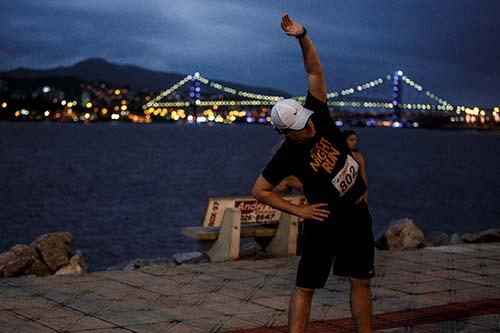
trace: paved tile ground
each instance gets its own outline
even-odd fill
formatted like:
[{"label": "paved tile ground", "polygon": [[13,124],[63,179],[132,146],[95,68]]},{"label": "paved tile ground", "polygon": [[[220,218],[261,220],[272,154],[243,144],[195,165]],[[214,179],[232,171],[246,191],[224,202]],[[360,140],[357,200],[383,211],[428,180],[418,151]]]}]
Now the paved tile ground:
[{"label": "paved tile ground", "polygon": [[[25,277],[0,280],[0,332],[162,332],[183,333],[236,331],[243,332],[286,332],[288,299],[294,284],[298,257],[244,260],[214,264],[193,264],[174,267],[156,265],[130,271],[95,272],[78,276]],[[376,277],[371,280],[375,332],[500,332],[500,243],[487,243],[423,248],[419,250],[394,252],[376,251]],[[349,303],[349,281],[332,275],[324,289],[318,290],[313,298],[310,332],[354,332]]]}]

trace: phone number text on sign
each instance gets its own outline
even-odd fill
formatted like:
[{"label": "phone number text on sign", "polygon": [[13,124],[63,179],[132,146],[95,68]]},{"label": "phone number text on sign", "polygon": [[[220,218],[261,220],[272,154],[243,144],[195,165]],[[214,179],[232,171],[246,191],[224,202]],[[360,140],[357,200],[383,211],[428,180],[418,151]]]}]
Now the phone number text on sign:
[{"label": "phone number text on sign", "polygon": [[280,218],[281,212],[266,204],[259,202],[256,200],[235,200],[235,208],[241,209],[241,218],[242,222],[249,223],[255,222],[256,223],[266,223],[275,222]]}]

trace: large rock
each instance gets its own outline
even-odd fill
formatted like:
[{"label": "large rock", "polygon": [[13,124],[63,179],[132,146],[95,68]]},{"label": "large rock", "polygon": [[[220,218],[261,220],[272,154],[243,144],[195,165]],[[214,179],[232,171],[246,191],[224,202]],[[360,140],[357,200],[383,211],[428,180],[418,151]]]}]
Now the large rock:
[{"label": "large rock", "polygon": [[446,233],[439,231],[433,231],[425,235],[424,242],[426,246],[437,246],[446,245],[448,244],[450,240],[450,235],[449,237]]},{"label": "large rock", "polygon": [[382,231],[382,235],[377,239],[375,245],[380,250],[403,250],[420,248],[425,246],[424,241],[424,234],[415,224],[411,219],[407,218],[391,221],[389,225]]},{"label": "large rock", "polygon": [[53,274],[53,271],[49,268],[45,262],[38,257],[37,257],[31,265],[25,269],[24,274],[25,275],[26,275],[47,276]]},{"label": "large rock", "polygon": [[55,275],[73,275],[80,274],[86,271],[86,267],[83,256],[80,250],[77,250],[75,255],[73,255],[70,259],[68,264],[58,269],[55,273]]},{"label": "large rock", "polygon": [[36,239],[31,245],[36,248],[41,257],[52,271],[57,271],[59,268],[68,264],[71,253],[70,244],[72,240],[72,234],[68,232],[54,232],[52,233],[44,234]]},{"label": "large rock", "polygon": [[465,243],[472,243],[495,242],[499,242],[500,240],[500,228],[491,228],[493,229],[489,229],[476,233],[467,233],[462,235],[461,238]]},{"label": "large rock", "polygon": [[32,264],[38,257],[38,255],[35,250],[31,247],[27,245],[23,244],[17,244],[12,247],[9,251],[0,254],[0,277],[14,277],[19,276],[24,274],[24,270]]}]

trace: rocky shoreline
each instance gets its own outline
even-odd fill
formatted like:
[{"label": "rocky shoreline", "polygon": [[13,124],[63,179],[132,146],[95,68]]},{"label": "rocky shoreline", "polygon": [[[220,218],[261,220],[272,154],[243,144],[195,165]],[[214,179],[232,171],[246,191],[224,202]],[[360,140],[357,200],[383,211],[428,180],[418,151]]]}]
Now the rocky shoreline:
[{"label": "rocky shoreline", "polygon": [[10,250],[0,254],[0,278],[17,277],[27,275],[43,276],[54,275],[80,274],[86,272],[87,268],[81,250],[72,251],[70,245],[73,238],[72,234],[68,232],[53,232],[40,236],[29,245],[23,244],[17,244],[11,247]]},{"label": "rocky shoreline", "polygon": [[[404,218],[392,221],[380,232],[375,237],[375,247],[381,251],[386,251],[411,250],[428,247],[475,243],[496,242],[500,242],[500,228],[493,228],[473,233],[467,233],[460,235],[457,232],[450,235],[440,231],[432,231],[425,235],[410,218]],[[116,270],[132,270],[151,265],[164,265],[173,267],[179,265],[187,263],[202,263],[209,262],[208,256],[204,253],[197,251],[185,252],[177,253],[171,258],[164,257],[151,259],[136,259],[120,264],[111,266],[106,269],[107,271]],[[256,242],[250,242],[242,245],[240,252],[240,259],[260,259],[269,257],[265,252],[260,249]]]},{"label": "rocky shoreline", "polygon": [[[70,244],[73,238],[72,234],[68,232],[53,232],[40,236],[29,245],[23,244],[16,244],[9,250],[0,254],[0,278],[17,277],[31,275],[38,276],[78,274],[89,273],[81,250],[72,251]],[[432,246],[440,246],[470,243],[500,242],[500,228],[493,228],[473,233],[466,233],[461,235],[454,233],[450,235],[439,231],[433,231],[425,235],[409,217],[398,220],[394,220],[375,236],[375,246],[379,251],[412,250]],[[172,258],[164,257],[150,259],[142,258],[135,259],[108,267],[105,271],[120,270],[134,270],[150,265],[175,266],[187,263],[198,263],[209,262],[209,258],[205,253],[197,251],[175,253]],[[255,242],[243,243],[239,254],[241,259],[260,259],[269,257]]]},{"label": "rocky shoreline", "polygon": [[460,235],[457,232],[450,235],[440,231],[433,231],[425,235],[419,227],[409,218],[404,218],[392,221],[380,232],[375,236],[375,245],[378,250],[409,250],[432,246],[454,245],[466,243],[473,243],[496,242],[500,241],[500,228],[493,228],[473,233],[467,233]]}]

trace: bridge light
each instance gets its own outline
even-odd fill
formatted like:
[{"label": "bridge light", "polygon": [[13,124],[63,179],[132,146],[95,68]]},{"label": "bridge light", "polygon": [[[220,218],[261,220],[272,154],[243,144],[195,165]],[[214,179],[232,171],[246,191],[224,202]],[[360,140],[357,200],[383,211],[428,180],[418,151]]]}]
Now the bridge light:
[{"label": "bridge light", "polygon": [[397,73],[398,76],[402,76],[403,74],[403,73],[400,69]]}]

